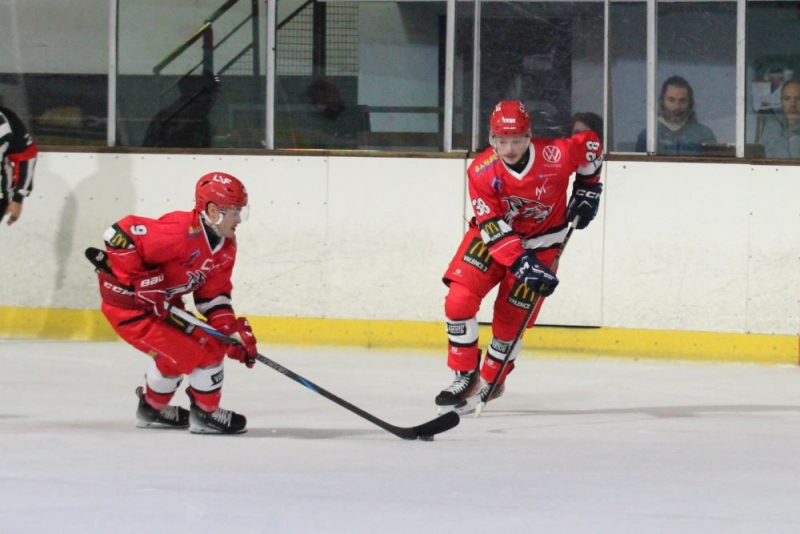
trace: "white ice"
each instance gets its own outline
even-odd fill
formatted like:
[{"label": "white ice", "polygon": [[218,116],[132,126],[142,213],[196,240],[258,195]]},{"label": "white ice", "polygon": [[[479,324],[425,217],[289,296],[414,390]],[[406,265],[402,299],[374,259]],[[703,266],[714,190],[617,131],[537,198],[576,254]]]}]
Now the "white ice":
[{"label": "white ice", "polygon": [[[614,359],[522,358],[508,381],[505,395],[487,406],[480,419],[464,417],[459,426],[429,442],[401,440],[264,365],[249,370],[229,360],[222,405],[248,415],[250,432],[240,436],[201,436],[184,432],[135,429],[136,386],[141,384],[148,358],[122,343],[61,342],[0,340],[0,533],[214,533],[547,533],[614,534],[695,533],[754,534],[800,532],[800,368]],[[346,400],[397,426],[415,426],[436,416],[432,398],[452,378],[441,355],[356,349],[308,349],[262,346],[264,354]],[[186,407],[188,398],[181,392],[175,399]]]}]

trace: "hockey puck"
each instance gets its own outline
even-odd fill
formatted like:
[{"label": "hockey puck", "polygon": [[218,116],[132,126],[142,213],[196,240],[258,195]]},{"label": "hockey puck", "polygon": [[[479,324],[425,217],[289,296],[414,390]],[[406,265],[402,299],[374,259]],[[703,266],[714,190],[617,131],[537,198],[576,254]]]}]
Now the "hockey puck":
[{"label": "hockey puck", "polygon": [[419,435],[418,438],[419,440],[424,441],[432,441],[434,440],[434,436],[430,435]]}]

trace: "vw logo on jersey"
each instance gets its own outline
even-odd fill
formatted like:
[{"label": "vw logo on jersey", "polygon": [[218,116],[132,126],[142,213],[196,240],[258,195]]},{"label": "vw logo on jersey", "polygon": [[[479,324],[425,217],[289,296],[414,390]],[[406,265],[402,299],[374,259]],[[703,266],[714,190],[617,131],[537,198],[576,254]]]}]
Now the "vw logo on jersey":
[{"label": "vw logo on jersey", "polygon": [[561,152],[559,148],[553,145],[549,145],[543,148],[543,156],[546,161],[550,163],[558,163],[561,158]]}]

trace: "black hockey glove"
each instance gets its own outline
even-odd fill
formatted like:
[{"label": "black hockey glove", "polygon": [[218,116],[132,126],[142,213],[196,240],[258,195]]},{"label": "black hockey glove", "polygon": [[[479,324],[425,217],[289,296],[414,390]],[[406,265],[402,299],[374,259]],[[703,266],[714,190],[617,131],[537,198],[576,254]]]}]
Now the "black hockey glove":
[{"label": "black hockey glove", "polygon": [[572,196],[568,205],[567,214],[567,221],[572,221],[576,215],[580,217],[577,225],[577,229],[585,229],[594,218],[598,212],[602,190],[602,183],[588,184],[575,183]]},{"label": "black hockey glove", "polygon": [[528,288],[544,297],[551,295],[554,291],[559,282],[554,273],[546,266],[538,260],[534,253],[529,250],[520,255],[511,267],[512,272],[516,278],[525,283]]}]

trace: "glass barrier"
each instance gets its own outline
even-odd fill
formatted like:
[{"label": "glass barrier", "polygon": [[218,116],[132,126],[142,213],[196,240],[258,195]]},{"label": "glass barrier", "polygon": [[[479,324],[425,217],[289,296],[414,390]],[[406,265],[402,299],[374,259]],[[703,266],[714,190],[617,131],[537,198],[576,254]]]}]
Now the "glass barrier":
[{"label": "glass barrier", "polygon": [[800,2],[771,2],[748,2],[747,7],[746,35],[753,37],[746,41],[746,95],[745,124],[747,145],[746,156],[760,158],[800,158],[800,52],[800,25],[797,18]]},{"label": "glass barrier", "polygon": [[[656,137],[656,155],[718,156],[735,156],[736,76],[736,2],[673,2],[659,1],[658,6],[657,69],[658,97],[656,103],[658,110]],[[641,134],[637,141],[636,152],[645,152],[645,137]]]},{"label": "glass barrier", "polygon": [[646,124],[647,102],[647,10],[645,1],[621,2],[611,2],[609,12],[609,106],[608,137],[606,141],[606,151],[611,152],[630,153],[636,151],[637,140]]},{"label": "glass barrier", "polygon": [[[201,0],[176,6],[171,3],[120,1],[117,5],[116,144],[136,147],[265,148],[267,99],[273,101],[275,148],[364,149],[437,152],[443,150],[447,11],[446,1],[353,1],[277,0],[275,95],[267,95],[266,3],[261,0]],[[746,5],[746,70],[743,81],[736,78],[736,2],[732,1],[661,1],[657,3],[655,155],[734,156],[737,112],[745,114],[745,156],[767,158],[800,158],[800,38],[796,16],[800,1],[749,1]],[[528,105],[536,136],[553,137],[570,134],[574,113],[591,112],[594,124],[603,124],[605,3],[597,1],[480,2],[480,58],[474,58],[476,1],[457,0],[455,14],[452,146],[457,151],[487,147],[487,120],[494,105],[501,99],[521,99]],[[0,32],[0,45],[11,53],[0,55],[0,99],[22,118],[39,144],[106,145],[108,100],[108,11],[81,14],[88,26],[55,24],[76,15],[56,0],[19,4]],[[607,150],[612,153],[646,153],[647,97],[647,9],[645,0],[611,0],[609,6],[608,103]],[[35,53],[22,37],[32,19],[52,29],[46,54]],[[737,110],[736,83],[745,84],[745,109]]]},{"label": "glass barrier", "polygon": [[200,148],[221,147],[263,147],[265,126],[264,113],[265,91],[263,55],[263,21],[258,9],[259,3],[239,1],[219,10],[217,3],[207,3],[203,10],[189,4],[179,8],[171,4],[143,2],[120,2],[118,11],[117,144],[124,146]]},{"label": "glass barrier", "polygon": [[443,150],[443,110],[445,19],[445,1],[404,1],[314,2],[301,5],[287,0],[279,0],[276,51],[275,148],[362,149],[434,151]]},{"label": "glass barrier", "polygon": [[[488,120],[494,106],[501,100],[522,100],[531,114],[533,136],[551,138],[567,136],[572,132],[571,116],[578,112],[593,112],[602,120],[603,103],[604,29],[604,5],[598,2],[486,2],[481,5],[479,101],[478,150],[488,147]],[[473,2],[459,2],[457,9],[456,48],[457,60],[454,113],[457,121],[453,132],[471,132],[473,86],[472,82]],[[455,136],[454,148],[469,149],[468,141]]]}]

